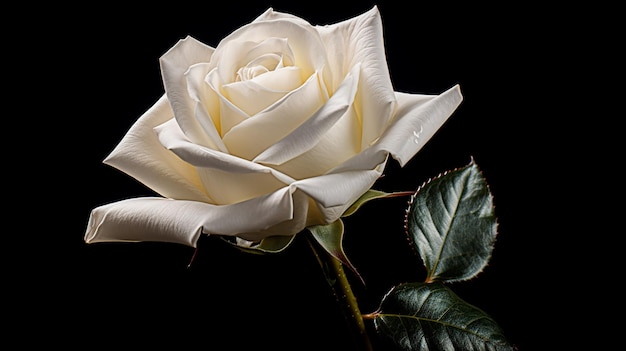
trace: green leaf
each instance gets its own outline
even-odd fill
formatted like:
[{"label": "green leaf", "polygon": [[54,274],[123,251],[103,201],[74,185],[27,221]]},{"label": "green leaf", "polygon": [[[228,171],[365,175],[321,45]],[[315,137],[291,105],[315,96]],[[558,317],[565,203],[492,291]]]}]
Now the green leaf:
[{"label": "green leaf", "polygon": [[446,172],[427,182],[417,190],[411,201],[407,211],[406,228],[410,239],[423,260],[427,271],[426,282],[441,281],[458,281],[471,279],[483,270],[491,256],[497,232],[497,222],[494,213],[492,197],[486,182],[473,159],[467,166]]},{"label": "green leaf", "polygon": [[342,215],[342,217],[346,217],[351,215],[357,211],[362,205],[372,200],[381,198],[385,198],[403,196],[407,196],[412,195],[412,192],[393,192],[389,193],[376,190],[370,189],[366,192],[349,207]]},{"label": "green leaf", "polygon": [[408,351],[467,350],[480,350],[507,351],[516,349],[507,339],[500,328],[493,319],[482,310],[463,301],[456,294],[441,283],[409,283],[399,285],[393,288],[384,296],[378,311],[374,315],[374,327],[385,343],[389,343],[394,350]]},{"label": "green leaf", "polygon": [[327,225],[320,225],[310,226],[306,228],[311,232],[313,238],[319,243],[322,248],[346,266],[364,283],[363,279],[360,274],[349,260],[343,248],[342,244],[344,229],[343,221],[339,219],[334,222]]}]

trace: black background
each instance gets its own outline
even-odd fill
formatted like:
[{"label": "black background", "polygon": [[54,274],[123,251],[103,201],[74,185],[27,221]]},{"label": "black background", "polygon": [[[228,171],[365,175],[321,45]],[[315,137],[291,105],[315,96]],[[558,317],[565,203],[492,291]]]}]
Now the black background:
[{"label": "black background", "polygon": [[[96,206],[130,197],[154,195],[149,189],[102,162],[137,118],[163,94],[158,58],[187,34],[215,48],[221,38],[257,17],[269,7],[302,17],[313,24],[330,24],[362,14],[377,4],[381,13],[389,68],[395,90],[412,93],[438,94],[458,83],[465,101],[421,151],[402,170],[393,159],[375,189],[390,191],[414,190],[430,177],[469,163],[472,158],[481,169],[493,193],[499,232],[490,264],[475,279],[450,286],[465,301],[484,310],[497,321],[510,341],[522,350],[537,350],[551,328],[529,320],[544,319],[544,295],[538,294],[537,279],[552,269],[540,270],[540,259],[548,250],[545,241],[553,233],[554,203],[546,199],[537,202],[537,193],[556,197],[559,183],[557,157],[564,146],[553,142],[553,127],[562,121],[547,97],[560,73],[560,64],[550,53],[560,42],[547,25],[552,17],[542,9],[510,5],[506,8],[478,5],[459,7],[448,4],[364,1],[349,6],[336,3],[259,1],[252,5],[225,2],[218,5],[174,3],[148,9],[102,3],[79,9],[40,29],[41,53],[50,59],[41,61],[41,91],[57,97],[47,105],[43,133],[49,133],[50,141],[43,150],[53,184],[33,184],[47,188],[41,208],[54,215],[44,227],[34,222],[35,235],[25,237],[26,245],[18,246],[16,264],[29,270],[14,287],[28,302],[13,324],[34,332],[36,338],[20,340],[27,345],[43,341],[52,346],[134,346],[146,348],[157,346],[179,350],[194,349],[353,350],[352,342],[337,303],[305,242],[299,239],[287,251],[270,256],[244,254],[213,238],[203,238],[193,264],[188,267],[195,250],[181,245],[158,243],[112,243],[87,245],[82,241],[90,210]],[[349,275],[363,313],[375,311],[381,297],[395,284],[423,279],[422,265],[406,244],[402,225],[408,198],[373,201],[346,220],[345,250],[366,281],[366,287]],[[42,84],[54,76],[56,84]]]}]

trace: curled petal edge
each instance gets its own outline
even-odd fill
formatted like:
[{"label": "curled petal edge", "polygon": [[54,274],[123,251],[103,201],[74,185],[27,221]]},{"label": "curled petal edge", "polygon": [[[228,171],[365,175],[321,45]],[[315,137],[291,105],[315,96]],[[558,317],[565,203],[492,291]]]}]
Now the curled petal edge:
[{"label": "curled petal edge", "polygon": [[[153,241],[177,243],[195,247],[201,234],[232,236],[243,235],[247,241],[256,242],[270,236],[277,235],[276,230],[267,230],[275,226],[285,231],[279,235],[294,235],[302,229],[304,217],[294,221],[295,212],[301,213],[297,217],[306,216],[307,209],[296,211],[294,194],[298,189],[317,201],[324,220],[330,222],[335,221],[360,194],[359,190],[370,187],[380,174],[380,168],[361,174],[350,173],[325,176],[294,183],[264,196],[229,205],[215,205],[197,201],[168,199],[159,197],[146,197],[126,199],[94,208],[90,215],[84,239],[87,244],[102,242],[130,242]],[[337,180],[344,179],[338,183],[345,183],[345,178],[355,177],[360,180],[351,191],[337,189]],[[319,189],[327,189],[320,193]]]},{"label": "curled petal edge", "polygon": [[395,92],[399,104],[397,112],[398,119],[392,123],[379,140],[377,148],[388,150],[392,157],[398,161],[402,167],[428,142],[454,112],[462,102],[463,97],[458,83],[439,95],[428,96]]},{"label": "curled petal edge", "polygon": [[[214,205],[196,201],[176,200],[157,197],[144,197],[127,199],[97,207],[91,211],[84,240],[88,244],[100,242],[130,242],[155,241],[177,243],[195,247],[201,234],[234,236],[243,233],[257,232],[293,218],[293,202],[291,196],[292,191],[289,186],[268,195],[231,205]],[[249,237],[246,239],[263,239]]]},{"label": "curled petal edge", "polygon": [[418,151],[432,138],[459,106],[463,99],[458,83],[439,95],[413,94],[395,92],[398,102],[398,109],[394,120],[376,142],[369,147],[329,172],[336,173],[357,169],[371,169],[390,155],[403,167],[407,164]]}]

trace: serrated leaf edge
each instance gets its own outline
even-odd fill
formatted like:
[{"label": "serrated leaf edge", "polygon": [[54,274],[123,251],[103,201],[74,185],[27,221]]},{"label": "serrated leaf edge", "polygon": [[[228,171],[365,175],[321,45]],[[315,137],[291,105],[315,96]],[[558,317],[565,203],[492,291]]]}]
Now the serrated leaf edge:
[{"label": "serrated leaf edge", "polygon": [[[414,201],[418,193],[426,187],[430,183],[445,176],[450,173],[458,171],[472,166],[476,167],[480,176],[485,179],[484,175],[480,167],[476,163],[473,156],[470,156],[470,162],[465,165],[450,169],[440,173],[433,177],[430,177],[419,186],[412,195],[410,195],[405,212],[403,227],[406,238],[414,255],[423,263],[423,259],[417,249],[417,245],[412,238],[409,229],[409,215]],[[492,208],[494,212],[494,217],[495,222],[494,227],[494,234],[493,245],[495,246],[498,236],[498,227],[499,225],[498,218],[495,214],[496,210],[492,193],[488,182],[485,181],[485,186],[487,187],[488,193],[492,201]],[[482,272],[489,264],[491,257],[491,253],[486,261],[485,265],[471,277],[457,281],[464,281],[473,279]],[[428,279],[424,282],[428,283],[435,282]]]}]

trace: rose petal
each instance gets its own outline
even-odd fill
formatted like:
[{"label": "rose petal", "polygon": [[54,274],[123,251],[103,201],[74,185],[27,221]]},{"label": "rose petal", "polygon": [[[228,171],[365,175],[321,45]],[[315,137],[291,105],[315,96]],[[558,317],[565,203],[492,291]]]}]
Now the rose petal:
[{"label": "rose petal", "polygon": [[[319,212],[318,207],[314,205],[310,198],[303,192],[294,187],[290,187],[292,193],[293,207],[293,214],[292,219],[278,223],[264,230],[254,232],[237,234],[239,238],[255,242],[270,236],[284,236],[295,235],[305,229],[306,226],[312,225],[325,224],[323,217]],[[271,211],[274,209],[265,209]]]},{"label": "rose petal", "polygon": [[[214,204],[230,204],[247,200],[275,191],[285,186],[288,182],[281,181],[275,174],[281,175],[280,173],[275,171],[267,172],[245,173],[231,173],[213,168],[199,168],[198,172],[203,182],[205,190],[212,200]],[[289,178],[282,174],[282,179]]]},{"label": "rose petal", "polygon": [[300,155],[279,165],[273,166],[273,168],[296,179],[303,179],[322,175],[326,173],[331,169],[344,162],[361,151],[361,126],[358,115],[353,108],[348,108],[338,121],[324,134],[314,147]]},{"label": "rose petal", "polygon": [[[300,74],[298,67],[288,67],[275,71],[266,73],[254,79],[245,81],[240,81],[224,85],[222,87],[224,94],[231,102],[250,116],[255,115],[263,109],[274,103],[284,96],[290,91],[301,85]],[[276,86],[277,83],[266,83],[265,80],[272,80],[275,82],[281,82],[283,86]],[[280,90],[274,90],[275,87]],[[273,88],[270,84],[274,85]]]},{"label": "rose petal", "polygon": [[280,37],[268,37],[259,42],[255,41],[246,41],[236,40],[226,41],[220,46],[220,50],[216,58],[212,63],[216,68],[221,81],[226,84],[240,80],[249,79],[250,72],[246,70],[261,66],[270,71],[285,65],[292,66],[295,61],[293,53],[286,38]]},{"label": "rose petal", "polygon": [[403,166],[421,149],[440,128],[454,112],[463,99],[458,84],[439,95],[432,95],[396,93],[399,104],[398,110],[394,121],[375,144],[335,168],[330,172],[341,172],[360,169],[369,169],[377,164],[389,154]]},{"label": "rose petal", "polygon": [[439,95],[432,96],[427,99],[417,94],[396,93],[399,105],[395,120],[385,132],[377,144],[377,148],[388,150],[393,157],[403,166],[426,144],[454,112],[463,100],[459,85],[456,85]]},{"label": "rose petal", "polygon": [[201,232],[201,217],[197,215],[202,213],[203,202],[172,200],[154,197],[129,199],[97,207],[91,211],[86,234],[84,239],[86,243],[109,242],[123,242],[156,241],[179,243],[195,247],[196,243]]},{"label": "rose petal", "polygon": [[197,103],[193,106],[195,119],[207,135],[209,142],[207,146],[225,152],[229,152],[221,139],[221,123],[218,94],[214,91],[210,85],[205,82],[205,78],[209,71],[209,64],[205,63],[200,63],[190,67],[186,74],[186,80],[190,97]]},{"label": "rose petal", "polygon": [[180,40],[159,59],[165,90],[171,105],[175,117],[185,134],[195,143],[209,147],[216,147],[213,139],[206,133],[197,119],[195,110],[196,104],[189,94],[187,79],[185,75],[190,67],[198,63],[209,62],[215,50],[211,47],[204,44],[189,36],[184,39]]},{"label": "rose petal", "polygon": [[355,93],[357,89],[359,80],[359,65],[356,65],[350,73],[345,78],[342,84],[332,97],[314,114],[291,133],[281,140],[273,144],[255,158],[255,162],[278,165],[296,157],[313,148],[330,128],[341,118],[352,105]]},{"label": "rose petal", "polygon": [[[214,93],[217,96],[218,100],[217,110],[219,111],[220,129],[220,134],[222,138],[234,127],[245,121],[249,118],[249,115],[235,105],[226,97],[221,93],[221,85],[222,83],[217,70],[213,70],[206,76],[205,81],[209,87]],[[229,153],[233,151],[229,149]],[[224,142],[223,138],[221,142]]]},{"label": "rose petal", "polygon": [[378,9],[375,5],[371,10],[359,16],[332,25],[316,27],[319,32],[327,51],[335,54],[328,57],[333,79],[332,87],[336,87],[341,84],[341,80],[357,62],[361,65],[361,75],[356,100],[362,119],[362,148],[366,147],[376,140],[387,126],[395,111],[396,107],[395,95],[389,74],[386,58],[381,17]]},{"label": "rose petal", "polygon": [[156,128],[155,129],[163,146],[170,150],[183,160],[197,168],[199,176],[203,183],[207,196],[211,198],[211,204],[229,204],[243,201],[272,192],[294,182],[294,179],[271,168],[234,156],[191,143],[184,135],[173,119]]},{"label": "rose petal", "polygon": [[166,97],[162,96],[152,107],[137,120],[113,151],[105,158],[104,163],[120,170],[136,179],[161,195],[167,197],[209,202],[210,200],[203,191],[201,181],[194,167],[183,161],[174,154],[163,148],[153,128],[172,118],[173,113]]},{"label": "rose petal", "polygon": [[299,67],[292,66],[288,66],[257,76],[250,80],[260,86],[270,91],[281,92],[288,92],[294,90],[303,84],[301,72]]},{"label": "rose petal", "polygon": [[273,8],[269,8],[262,14],[255,19],[254,22],[267,21],[275,20],[280,19],[293,21],[299,24],[304,28],[311,25],[309,22],[299,17],[294,15],[273,10]]},{"label": "rose petal", "polygon": [[267,109],[241,122],[224,135],[223,140],[231,154],[251,160],[269,147],[274,144],[294,130],[323,105],[328,97],[325,91],[321,90],[318,74],[314,74],[302,85],[288,94],[281,100]]},{"label": "rose petal", "polygon": [[292,184],[312,198],[320,205],[320,210],[326,223],[331,223],[340,217],[346,209],[374,184],[376,180],[380,177],[383,171],[385,162],[370,170],[363,170],[334,173],[302,180]]},{"label": "rose petal", "polygon": [[309,25],[305,22],[288,19],[279,19],[270,21],[255,21],[239,28],[223,39],[216,48],[214,61],[219,62],[223,53],[222,47],[233,41],[244,41],[260,42],[268,38],[286,38],[295,60],[293,65],[302,69],[302,77],[308,77],[318,71],[324,71],[324,75],[331,74],[326,67],[327,62],[326,51],[318,33]]},{"label": "rose petal", "polygon": [[[347,73],[357,63],[362,64],[362,77],[355,101],[360,107],[363,133],[362,140],[362,148],[367,147],[378,138],[393,116],[396,106],[395,96],[388,69],[386,58],[381,17],[377,5],[373,8],[359,16],[351,18],[345,21],[327,25],[319,25],[314,27],[318,32],[324,43],[325,50],[334,54],[328,56],[329,69],[333,74],[323,76],[328,81],[329,93],[333,94]],[[259,17],[256,21],[268,21],[280,19],[284,19],[299,23],[304,27],[307,22],[298,17],[269,9]]]},{"label": "rose petal", "polygon": [[162,146],[171,151],[188,164],[198,167],[219,169],[226,172],[241,173],[249,173],[260,172],[267,173],[273,170],[271,168],[222,152],[208,148],[192,143],[184,134],[174,119],[153,128]]},{"label": "rose petal", "polygon": [[[177,243],[195,247],[200,234],[233,235],[267,229],[275,225],[293,218],[293,206],[290,188],[286,187],[269,195],[233,205],[218,206],[194,201],[175,200],[153,197],[133,198],[101,206],[92,210],[84,239],[86,243],[107,242],[118,242],[157,241]],[[248,240],[253,239],[247,235]]]}]

